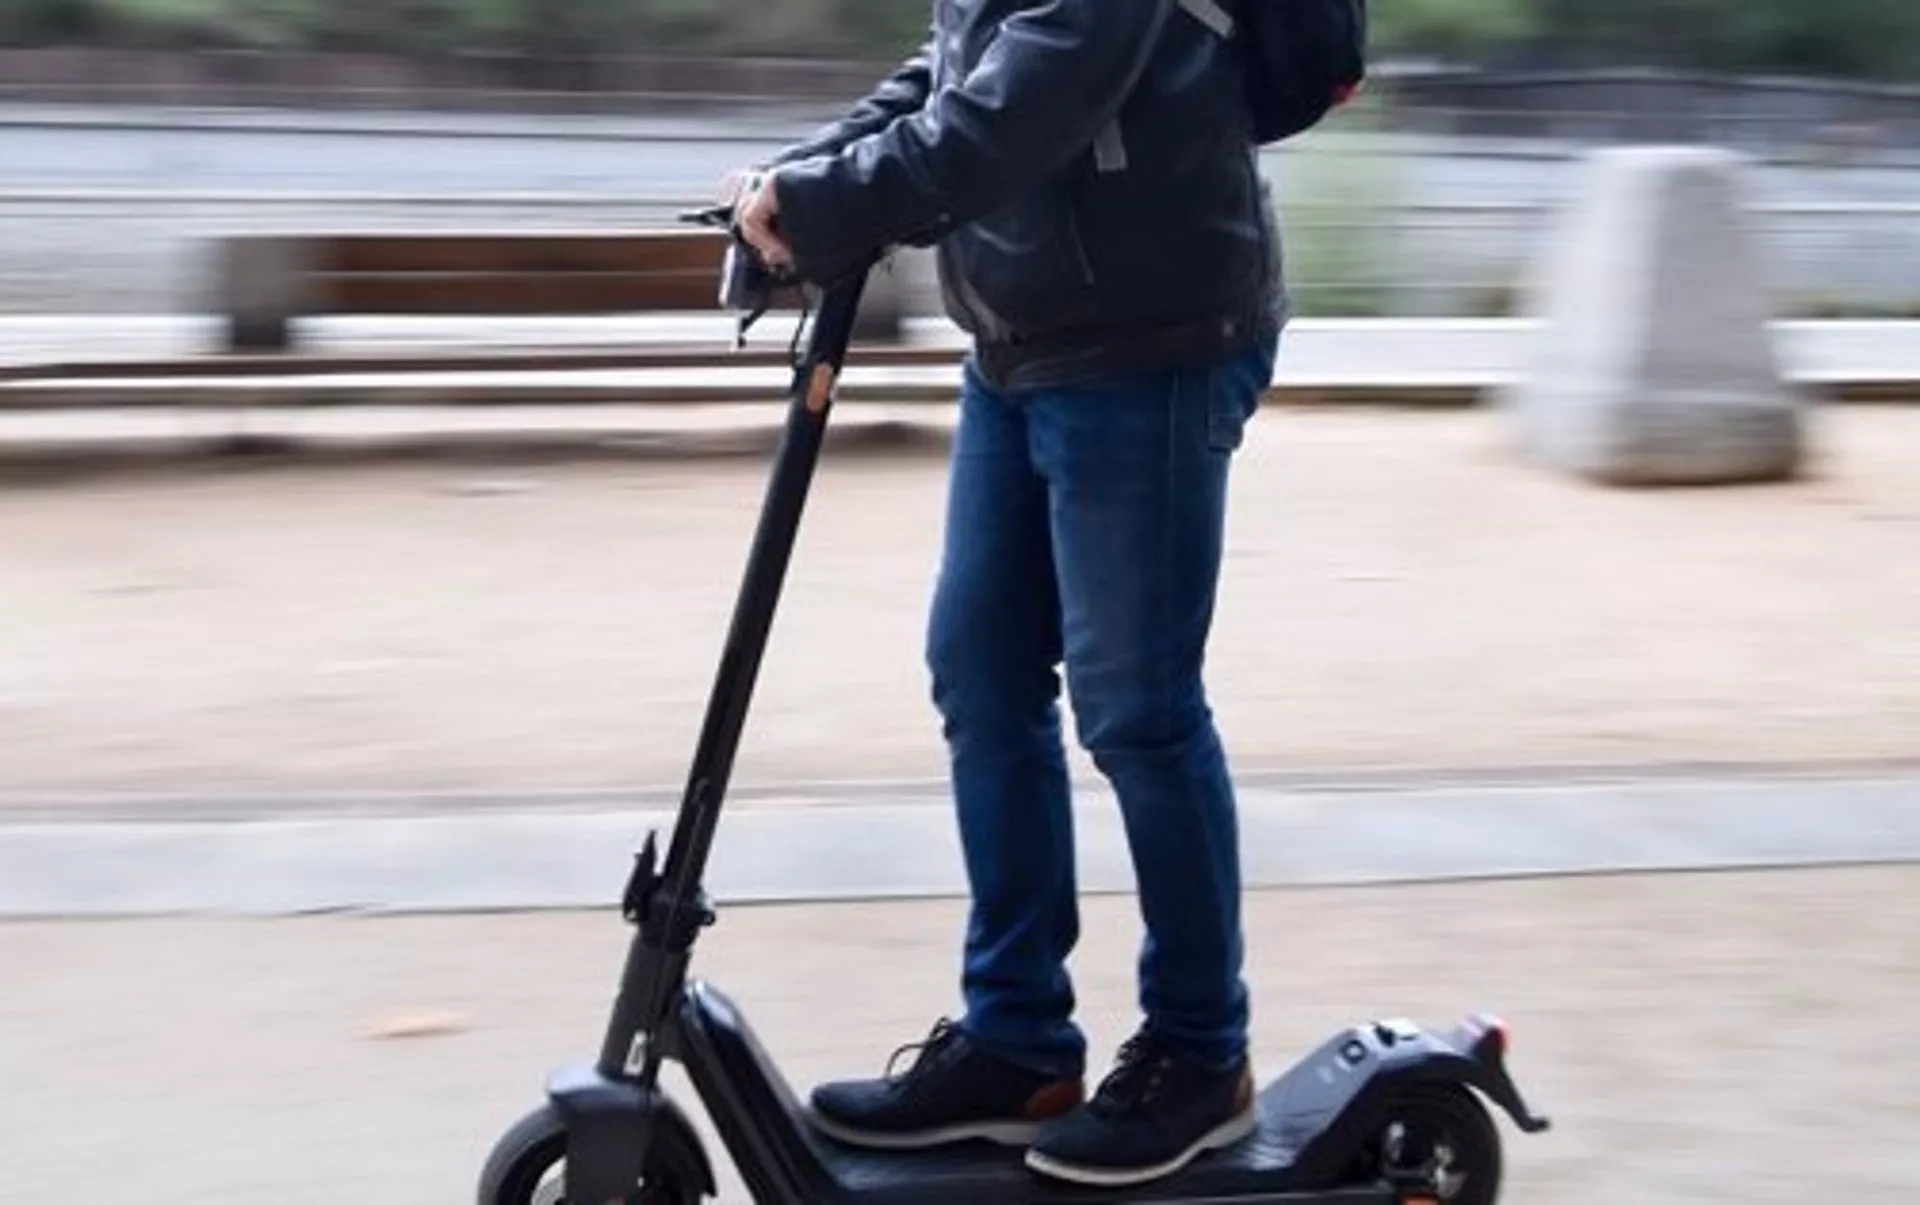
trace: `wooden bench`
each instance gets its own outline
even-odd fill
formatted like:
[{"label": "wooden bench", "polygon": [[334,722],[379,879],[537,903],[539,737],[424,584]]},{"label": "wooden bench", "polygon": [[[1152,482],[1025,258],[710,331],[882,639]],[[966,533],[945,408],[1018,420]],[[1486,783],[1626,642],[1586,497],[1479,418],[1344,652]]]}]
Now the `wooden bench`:
[{"label": "wooden bench", "polygon": [[[238,352],[284,351],[294,345],[294,324],[303,317],[326,315],[564,315],[716,311],[726,236],[718,231],[690,228],[631,233],[388,233],[233,236],[219,242],[219,301],[226,320],[228,350]],[[862,342],[893,343],[902,335],[904,295],[895,274],[881,269],[871,279],[856,336]],[[798,296],[785,298],[781,308],[796,308]]]}]

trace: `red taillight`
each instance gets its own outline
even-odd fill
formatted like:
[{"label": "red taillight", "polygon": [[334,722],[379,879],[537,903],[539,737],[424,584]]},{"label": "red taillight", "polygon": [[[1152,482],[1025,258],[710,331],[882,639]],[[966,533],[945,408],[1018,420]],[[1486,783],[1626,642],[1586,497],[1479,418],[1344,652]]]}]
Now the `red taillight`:
[{"label": "red taillight", "polygon": [[1501,1017],[1490,1015],[1484,1015],[1479,1018],[1479,1024],[1483,1031],[1483,1041],[1490,1040],[1496,1044],[1496,1053],[1503,1056],[1509,1051],[1511,1043],[1510,1028]]}]

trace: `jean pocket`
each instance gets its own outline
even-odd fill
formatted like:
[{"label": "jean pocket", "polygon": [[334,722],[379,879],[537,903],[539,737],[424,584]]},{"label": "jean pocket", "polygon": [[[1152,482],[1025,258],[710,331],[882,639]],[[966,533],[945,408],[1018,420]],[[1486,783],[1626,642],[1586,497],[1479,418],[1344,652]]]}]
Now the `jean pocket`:
[{"label": "jean pocket", "polygon": [[1247,425],[1258,411],[1271,384],[1276,358],[1274,348],[1261,347],[1209,373],[1206,377],[1208,434],[1209,447],[1215,452],[1230,453],[1238,451],[1244,442]]},{"label": "jean pocket", "polygon": [[1218,453],[1235,453],[1244,443],[1246,427],[1259,405],[1262,390],[1249,388],[1233,374],[1217,372],[1209,375],[1207,408],[1208,443],[1211,450]]}]

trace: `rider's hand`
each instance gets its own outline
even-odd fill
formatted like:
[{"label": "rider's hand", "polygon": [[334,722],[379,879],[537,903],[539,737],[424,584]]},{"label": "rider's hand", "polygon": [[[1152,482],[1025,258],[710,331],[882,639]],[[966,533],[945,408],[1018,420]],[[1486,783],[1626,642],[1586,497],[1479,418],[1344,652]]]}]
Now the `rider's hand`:
[{"label": "rider's hand", "polygon": [[730,207],[735,206],[753,181],[756,173],[753,169],[742,169],[731,170],[722,177],[717,192],[717,204]]},{"label": "rider's hand", "polygon": [[738,217],[742,235],[768,265],[777,269],[790,269],[793,264],[793,251],[777,230],[779,207],[776,175],[769,173],[757,177],[757,183],[751,181],[738,201]]}]

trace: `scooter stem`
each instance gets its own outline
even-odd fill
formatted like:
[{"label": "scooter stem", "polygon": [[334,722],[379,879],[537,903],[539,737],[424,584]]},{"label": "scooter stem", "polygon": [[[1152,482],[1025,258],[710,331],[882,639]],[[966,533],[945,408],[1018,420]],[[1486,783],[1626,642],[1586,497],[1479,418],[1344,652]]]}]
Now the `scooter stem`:
[{"label": "scooter stem", "polygon": [[639,926],[600,1062],[603,1073],[647,1084],[657,1072],[658,1053],[649,1041],[665,1022],[683,984],[687,955],[698,933],[714,916],[701,887],[720,814],[826,431],[838,378],[844,365],[867,274],[863,268],[825,290],[804,351],[795,364],[785,428],[775,460],[663,869],[644,886]]},{"label": "scooter stem", "polygon": [[682,810],[665,863],[664,886],[669,900],[690,901],[702,881],[723,802],[819,458],[839,376],[843,368],[864,283],[864,274],[825,292],[808,347],[795,367],[785,430],[776,458],[683,798]]}]

